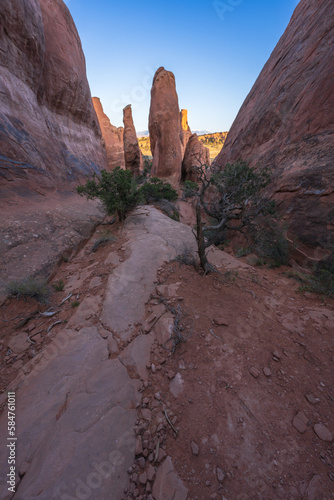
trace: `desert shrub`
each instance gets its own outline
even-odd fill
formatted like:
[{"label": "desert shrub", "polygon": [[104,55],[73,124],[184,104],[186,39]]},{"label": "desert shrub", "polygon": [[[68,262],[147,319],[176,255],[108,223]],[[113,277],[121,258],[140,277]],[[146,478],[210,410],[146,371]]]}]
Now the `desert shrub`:
[{"label": "desert shrub", "polygon": [[192,266],[196,267],[196,261],[193,250],[190,245],[185,244],[182,249],[181,253],[180,254],[176,256],[175,261],[176,261],[185,265]]},{"label": "desert shrub", "polygon": [[102,246],[104,246],[109,243],[113,242],[117,239],[115,237],[111,236],[104,236],[95,241],[91,249],[91,252],[94,253]]},{"label": "desert shrub", "polygon": [[159,201],[164,199],[169,201],[173,201],[177,200],[178,196],[177,191],[169,183],[165,182],[160,179],[156,177],[153,177],[141,187],[141,191],[147,203],[154,201]]},{"label": "desert shrub", "polygon": [[[212,271],[212,266],[208,263],[205,250],[213,244],[218,245],[224,242],[227,238],[228,232],[239,232],[245,236],[248,242],[251,232],[257,224],[260,218],[272,217],[274,212],[274,204],[265,198],[260,196],[260,191],[270,182],[270,174],[267,168],[250,168],[245,162],[240,160],[233,164],[227,164],[222,171],[211,172],[206,165],[201,165],[195,169],[198,178],[201,184],[198,197],[199,202],[196,207],[196,216],[197,220],[196,235],[201,266],[206,273]],[[210,224],[203,224],[202,219],[202,209],[210,220]],[[206,196],[208,189],[211,195]]]},{"label": "desert shrub", "polygon": [[196,182],[190,181],[189,180],[184,182],[182,187],[181,188],[183,192],[184,197],[187,198],[194,197],[198,192],[198,185]]},{"label": "desert shrub", "polygon": [[33,278],[34,277],[28,277],[22,280],[10,281],[6,287],[6,291],[9,296],[20,298],[33,298],[42,303],[47,303],[49,298],[51,294],[51,290],[46,281]]},{"label": "desert shrub", "polygon": [[175,204],[165,199],[163,199],[159,201],[154,203],[155,206],[159,208],[169,217],[174,220],[178,222],[180,221],[180,214]]},{"label": "desert shrub", "polygon": [[53,283],[52,286],[56,291],[62,291],[64,289],[65,283],[64,284],[63,280],[59,280],[59,281]]},{"label": "desert shrub", "polygon": [[143,156],[143,170],[140,175],[136,178],[136,183],[140,185],[144,183],[150,175],[152,167],[153,160],[150,158],[146,156]]},{"label": "desert shrub", "polygon": [[305,284],[300,288],[324,295],[330,296],[334,295],[334,252],[332,252],[330,256],[318,262],[315,266],[312,275],[305,276]]},{"label": "desert shrub", "polygon": [[175,221],[180,222],[180,214],[178,210],[176,208],[170,216],[171,219]]},{"label": "desert shrub", "polygon": [[280,222],[270,217],[266,217],[260,224],[255,227],[255,239],[254,250],[259,256],[266,259],[270,259],[272,268],[287,264],[289,257],[289,243],[285,235],[285,228],[280,223]]},{"label": "desert shrub", "polygon": [[71,303],[71,307],[74,308],[78,307],[80,304],[80,302],[79,301],[75,301]]},{"label": "desert shrub", "polygon": [[243,247],[243,246],[239,248],[238,249],[236,252],[236,257],[239,258],[249,255],[252,251],[252,248],[248,246],[247,247]]},{"label": "desert shrub", "polygon": [[86,184],[77,187],[77,191],[80,195],[84,195],[89,199],[100,199],[109,216],[115,213],[119,216],[120,221],[124,221],[128,213],[136,207],[141,202],[141,192],[133,178],[130,170],[122,170],[119,166],[110,172],[103,170],[100,177],[94,174],[92,179],[87,180]]}]

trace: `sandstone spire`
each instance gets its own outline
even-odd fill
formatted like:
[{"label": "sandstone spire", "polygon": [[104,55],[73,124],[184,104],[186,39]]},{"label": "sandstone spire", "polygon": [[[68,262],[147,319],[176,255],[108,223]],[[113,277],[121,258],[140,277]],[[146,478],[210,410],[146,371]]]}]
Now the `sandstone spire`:
[{"label": "sandstone spire", "polygon": [[123,138],[124,148],[125,168],[132,171],[133,175],[138,176],[143,169],[143,160],[141,151],[139,145],[133,120],[132,113],[131,105],[129,105],[124,108],[123,113],[124,133]]},{"label": "sandstone spire", "polygon": [[108,116],[104,113],[102,105],[99,98],[93,97],[92,99],[95,110],[100,126],[105,145],[108,161],[108,166],[110,171],[117,167],[125,168],[124,152],[123,145],[123,127],[118,128],[112,125]]},{"label": "sandstone spire", "polygon": [[193,167],[199,167],[203,165],[210,165],[210,152],[208,148],[204,146],[198,138],[197,134],[192,134],[188,140],[183,161],[182,168],[182,180],[185,181],[186,180],[197,181],[197,177],[196,173],[193,169]]},{"label": "sandstone spire", "polygon": [[180,134],[180,114],[178,100],[175,83],[175,78],[172,72],[166,70],[161,66],[157,71],[154,77],[151,93],[151,104],[149,118],[149,128],[151,148],[153,158],[152,175],[165,179],[175,186],[179,183],[181,176],[181,169],[183,156],[182,152]]},{"label": "sandstone spire", "polygon": [[185,157],[184,156],[187,144],[192,134],[191,130],[188,123],[188,111],[185,109],[181,109],[180,115],[180,119],[181,133],[180,131],[181,145],[183,158]]}]

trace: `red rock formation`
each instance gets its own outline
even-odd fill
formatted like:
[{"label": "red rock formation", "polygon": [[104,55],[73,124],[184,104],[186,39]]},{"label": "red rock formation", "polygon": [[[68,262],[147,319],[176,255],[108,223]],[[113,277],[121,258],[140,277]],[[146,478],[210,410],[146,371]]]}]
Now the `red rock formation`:
[{"label": "red rock formation", "polygon": [[187,144],[192,134],[191,130],[188,123],[188,111],[185,109],[181,109],[180,116],[181,133],[180,134],[182,153],[184,159],[184,156]]},{"label": "red rock formation", "polygon": [[149,118],[149,128],[151,149],[153,156],[152,174],[166,180],[175,186],[179,183],[181,176],[181,169],[183,156],[182,153],[180,135],[180,114],[178,100],[175,83],[175,78],[172,72],[167,71],[161,66],[157,71],[154,77],[151,93],[151,102]]},{"label": "red rock formation", "polygon": [[182,180],[187,180],[196,181],[197,177],[196,172],[193,171],[193,167],[198,167],[202,165],[210,165],[210,151],[203,144],[198,138],[197,134],[192,134],[189,139],[187,144],[183,161],[182,166]]},{"label": "red rock formation", "polygon": [[124,127],[116,127],[112,125],[108,116],[104,113],[102,105],[99,98],[93,97],[92,99],[94,107],[100,126],[105,146],[108,159],[108,166],[110,171],[117,167],[125,168],[124,152],[123,145],[123,137]]},{"label": "red rock formation", "polygon": [[301,0],[288,26],[245,101],[228,135],[225,145],[214,163],[222,169],[225,164],[241,158],[253,165],[259,164],[272,167],[273,173],[273,182],[269,188],[278,202],[280,211],[286,216],[292,234],[305,244],[311,246],[326,246],[334,244],[334,104],[334,12],[332,0]]},{"label": "red rock formation", "polygon": [[1,0],[0,54],[0,146],[1,150],[0,163],[0,187],[1,195],[5,196],[8,190],[28,193],[33,189],[42,190],[69,187],[72,180],[75,184],[86,175],[106,167],[107,163],[106,154],[102,145],[101,132],[91,100],[90,91],[86,76],[85,61],[79,36],[68,9],[62,0]]},{"label": "red rock formation", "polygon": [[137,137],[132,115],[131,105],[129,105],[124,108],[123,113],[124,132],[123,136],[124,148],[125,168],[132,171],[133,175],[138,176],[143,169],[143,160]]}]

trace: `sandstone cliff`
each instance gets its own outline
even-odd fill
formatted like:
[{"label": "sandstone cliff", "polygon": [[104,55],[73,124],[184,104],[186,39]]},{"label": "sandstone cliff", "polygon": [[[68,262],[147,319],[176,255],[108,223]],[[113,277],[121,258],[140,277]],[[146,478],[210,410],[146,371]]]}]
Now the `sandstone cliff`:
[{"label": "sandstone cliff", "polygon": [[166,180],[175,186],[179,183],[181,176],[181,169],[183,156],[182,152],[180,136],[180,114],[178,100],[175,83],[175,78],[172,72],[167,71],[161,66],[157,71],[154,77],[151,93],[151,102],[149,118],[149,128],[151,148],[153,156],[152,174]]},{"label": "sandstone cliff", "polygon": [[93,106],[86,76],[85,61],[79,36],[68,9],[62,0],[2,0],[0,11],[1,20],[0,29],[0,142],[1,151],[0,162],[0,190],[2,197],[8,197],[10,193],[28,193],[33,189],[40,191],[68,188],[72,182],[76,184],[84,176],[107,166],[107,159],[102,143],[101,132]]},{"label": "sandstone cliff", "polygon": [[110,171],[117,167],[125,168],[124,152],[123,143],[123,137],[124,127],[116,127],[112,125],[108,116],[104,113],[102,105],[99,98],[93,97],[92,99],[95,111],[96,112],[105,145],[108,161],[108,167]]},{"label": "sandstone cliff", "polygon": [[133,120],[132,113],[131,105],[127,105],[123,110],[123,114],[124,132],[123,136],[124,148],[125,168],[132,171],[133,175],[138,176],[143,169],[143,161],[142,154],[140,149],[136,132]]},{"label": "sandstone cliff", "polygon": [[226,163],[242,158],[253,166],[259,164],[272,167],[273,173],[273,181],[269,192],[278,200],[279,209],[286,217],[290,226],[290,232],[307,246],[326,246],[334,244],[334,173],[333,169],[334,157],[334,13],[332,0],[301,0],[288,26],[245,101],[228,135],[225,145],[214,164],[222,169]]}]

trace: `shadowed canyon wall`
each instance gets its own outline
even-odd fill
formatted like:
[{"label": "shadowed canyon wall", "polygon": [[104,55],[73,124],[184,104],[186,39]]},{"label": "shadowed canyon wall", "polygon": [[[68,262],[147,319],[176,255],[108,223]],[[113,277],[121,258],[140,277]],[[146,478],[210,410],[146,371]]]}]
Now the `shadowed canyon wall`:
[{"label": "shadowed canyon wall", "polygon": [[253,166],[258,165],[272,167],[273,179],[268,191],[277,201],[279,209],[288,221],[291,234],[298,237],[299,242],[312,247],[319,246],[326,247],[334,245],[334,54],[334,12],[332,0],[301,0],[295,11],[287,28],[262,71],[240,110],[227,137],[224,147],[214,162],[215,167],[224,168],[227,162],[243,159]]}]

